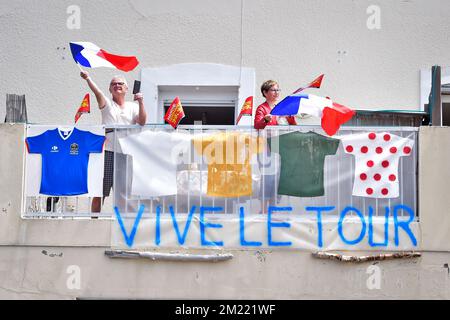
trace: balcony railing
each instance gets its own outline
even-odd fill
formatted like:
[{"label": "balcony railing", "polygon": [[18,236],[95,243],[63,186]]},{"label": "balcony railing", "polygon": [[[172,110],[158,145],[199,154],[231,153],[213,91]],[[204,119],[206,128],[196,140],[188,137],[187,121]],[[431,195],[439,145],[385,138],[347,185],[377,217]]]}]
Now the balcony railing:
[{"label": "balcony railing", "polygon": [[[53,196],[31,193],[27,185],[24,189],[24,203],[23,218],[112,218],[116,207],[123,216],[136,215],[140,207],[144,205],[143,217],[157,214],[188,214],[193,207],[219,207],[222,214],[239,215],[239,208],[244,207],[247,214],[264,214],[269,206],[290,207],[298,214],[303,216],[314,215],[308,207],[335,207],[327,216],[332,218],[348,206],[356,208],[366,217],[371,210],[375,216],[384,216],[387,209],[400,204],[413,209],[417,218],[417,166],[418,127],[344,127],[333,137],[327,137],[319,126],[274,126],[261,130],[240,126],[181,126],[176,130],[166,125],[147,125],[145,126],[115,126],[106,128],[108,144],[114,152],[114,163],[113,188],[111,196],[107,197],[100,213],[91,211],[92,195],[66,196]],[[354,176],[361,165],[355,161],[361,153],[373,153],[390,160],[391,170],[395,170],[396,162],[393,150],[365,150],[356,144],[353,153],[344,147],[344,139],[375,133],[383,144],[389,142],[381,137],[382,133],[401,139],[411,139],[413,143],[412,149],[398,158],[398,174],[378,177],[372,175],[365,178],[376,184],[386,180],[387,184],[398,182],[398,196],[384,195],[354,195],[354,185],[359,178]],[[40,156],[27,154],[26,184],[41,173],[30,165],[30,156],[36,160]],[[295,195],[295,183],[303,190],[308,190],[308,184],[317,189],[323,184],[323,195],[319,190],[303,191]],[[33,133],[56,127],[47,126],[28,126],[28,132]],[[278,138],[294,132],[302,133],[289,140]],[[324,161],[320,164],[318,152],[324,156]],[[319,180],[323,169],[323,182]],[[84,126],[81,130],[91,130]],[[318,139],[308,139],[315,135]],[[279,185],[288,182],[289,186]],[[102,165],[95,170],[102,170]]]}]

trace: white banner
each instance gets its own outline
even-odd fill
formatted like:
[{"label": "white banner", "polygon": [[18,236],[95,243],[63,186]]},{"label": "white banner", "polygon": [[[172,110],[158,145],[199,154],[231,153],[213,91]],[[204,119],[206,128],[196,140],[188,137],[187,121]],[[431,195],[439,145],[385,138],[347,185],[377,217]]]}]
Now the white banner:
[{"label": "white banner", "polygon": [[142,205],[136,213],[121,214],[116,207],[116,221],[113,225],[111,247],[116,248],[132,248],[136,249],[155,248],[225,248],[245,249],[266,248],[289,248],[303,250],[420,250],[420,233],[419,224],[414,218],[414,212],[408,206],[400,205],[387,209],[384,216],[373,216],[373,210],[369,209],[369,215],[364,217],[359,208],[347,207],[336,215],[336,209],[332,207],[307,207],[308,215],[299,215],[292,207],[270,207],[268,214],[251,214],[241,207],[239,215],[219,214],[224,208],[210,207],[191,208],[190,214],[177,214],[173,211],[168,214],[162,214],[157,211],[156,215],[143,214],[146,206]]},{"label": "white banner", "polygon": [[148,129],[130,132],[119,139],[122,149],[131,156],[133,168],[116,168],[116,183],[126,184],[120,175],[132,177],[132,183],[123,196],[116,196],[114,206],[116,222],[112,227],[112,247],[125,248],[152,248],[156,247],[175,248],[289,248],[305,250],[413,250],[419,247],[420,232],[416,218],[416,133],[407,131],[363,130],[341,130],[339,136],[328,137],[321,132],[286,129],[279,127],[272,130],[172,130]]}]

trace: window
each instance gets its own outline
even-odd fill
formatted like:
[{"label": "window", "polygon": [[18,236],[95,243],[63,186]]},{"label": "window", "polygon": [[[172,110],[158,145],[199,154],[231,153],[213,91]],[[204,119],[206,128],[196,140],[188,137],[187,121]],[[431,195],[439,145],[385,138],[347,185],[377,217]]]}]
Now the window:
[{"label": "window", "polygon": [[179,97],[185,113],[185,118],[179,123],[191,125],[200,120],[203,125],[235,125],[236,113],[240,112],[237,105],[238,95],[238,87],[231,87],[192,86],[188,87],[172,86],[166,86],[159,89],[160,98],[164,107],[163,115],[166,113],[170,105],[175,97]]},{"label": "window", "polygon": [[[144,68],[141,72],[141,90],[144,96],[149,123],[164,123],[164,116],[166,108],[177,95],[180,99],[183,106],[194,113],[187,116],[183,123],[188,123],[194,119],[203,120],[206,116],[206,122],[213,124],[220,122],[224,124],[231,124],[231,113],[234,112],[234,120],[238,115],[241,107],[247,97],[254,96],[255,82],[255,69],[209,63],[188,63],[156,68]],[[244,117],[238,125],[251,125],[250,117]],[[205,108],[220,108],[228,108],[226,109],[209,110]],[[205,109],[190,109],[199,107]],[[223,120],[217,120],[223,115]]]}]

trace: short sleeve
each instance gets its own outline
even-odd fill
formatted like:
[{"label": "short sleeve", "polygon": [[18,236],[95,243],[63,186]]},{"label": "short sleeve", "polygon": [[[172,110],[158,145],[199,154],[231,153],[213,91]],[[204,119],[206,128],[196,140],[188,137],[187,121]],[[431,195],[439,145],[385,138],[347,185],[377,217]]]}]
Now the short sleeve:
[{"label": "short sleeve", "polygon": [[130,145],[129,147],[132,137],[128,136],[124,137],[122,137],[118,139],[119,144],[122,152],[124,154],[131,154],[132,151],[131,150]]},{"label": "short sleeve", "polygon": [[362,136],[359,134],[349,134],[351,135],[346,135],[339,138],[339,139],[342,143],[343,148],[345,153],[354,155],[354,150],[358,150],[360,147]]},{"label": "short sleeve", "polygon": [[105,105],[101,110],[102,115],[107,115],[111,116],[111,112],[112,104],[111,100],[107,97],[106,96],[104,97],[105,101]]},{"label": "short sleeve", "polygon": [[412,152],[414,144],[414,140],[412,139],[406,138],[402,138],[401,141],[401,145],[400,156],[408,156],[412,154]]},{"label": "short sleeve", "polygon": [[171,136],[172,141],[173,145],[177,147],[180,152],[181,153],[185,153],[189,151],[191,144],[191,137],[189,134],[179,133],[172,133]]},{"label": "short sleeve", "polygon": [[282,134],[281,135],[273,136],[269,138],[267,138],[267,143],[270,149],[270,152],[273,152],[280,153],[280,147],[282,143],[282,142],[285,138],[283,137],[286,135]]},{"label": "short sleeve", "polygon": [[[350,154],[352,154],[353,148],[351,141],[352,140],[347,137],[349,136],[344,136],[339,140],[341,140],[343,148],[345,153]],[[349,147],[350,145],[350,149]]]},{"label": "short sleeve", "polygon": [[191,139],[191,135],[183,133],[177,133],[175,132],[170,134],[167,141],[170,143],[170,155],[172,160],[176,163],[188,163],[189,160],[186,160],[185,157],[181,157],[184,155],[190,155]]},{"label": "short sleeve", "polygon": [[195,151],[200,155],[203,155],[203,150],[212,142],[210,137],[204,137],[201,135],[192,139],[194,146]]},{"label": "short sleeve", "polygon": [[328,155],[332,155],[336,154],[338,146],[340,141],[337,139],[326,137],[325,138],[325,143],[326,147],[324,148],[325,150],[325,154]]},{"label": "short sleeve", "polygon": [[46,142],[47,131],[37,136],[35,136],[26,138],[26,143],[27,149],[29,153],[41,153],[45,146]]},{"label": "short sleeve", "polygon": [[85,139],[88,151],[88,152],[93,153],[101,153],[103,150],[103,148],[105,140],[105,136],[101,135],[97,135],[90,132],[86,132],[86,137]]},{"label": "short sleeve", "polygon": [[250,142],[249,148],[250,150],[250,155],[262,153],[264,150],[265,152],[265,142],[263,138],[258,136],[259,137],[251,137]]}]

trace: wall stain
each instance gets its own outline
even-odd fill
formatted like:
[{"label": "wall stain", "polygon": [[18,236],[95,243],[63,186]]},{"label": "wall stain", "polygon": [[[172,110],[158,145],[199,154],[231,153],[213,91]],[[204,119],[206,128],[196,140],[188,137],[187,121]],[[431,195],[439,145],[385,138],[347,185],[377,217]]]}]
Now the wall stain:
[{"label": "wall stain", "polygon": [[266,258],[265,254],[264,253],[260,251],[256,251],[255,254],[255,255],[260,262],[265,262]]},{"label": "wall stain", "polygon": [[50,253],[45,250],[42,250],[42,254],[50,257],[63,257],[63,253],[62,252],[58,253]]}]

